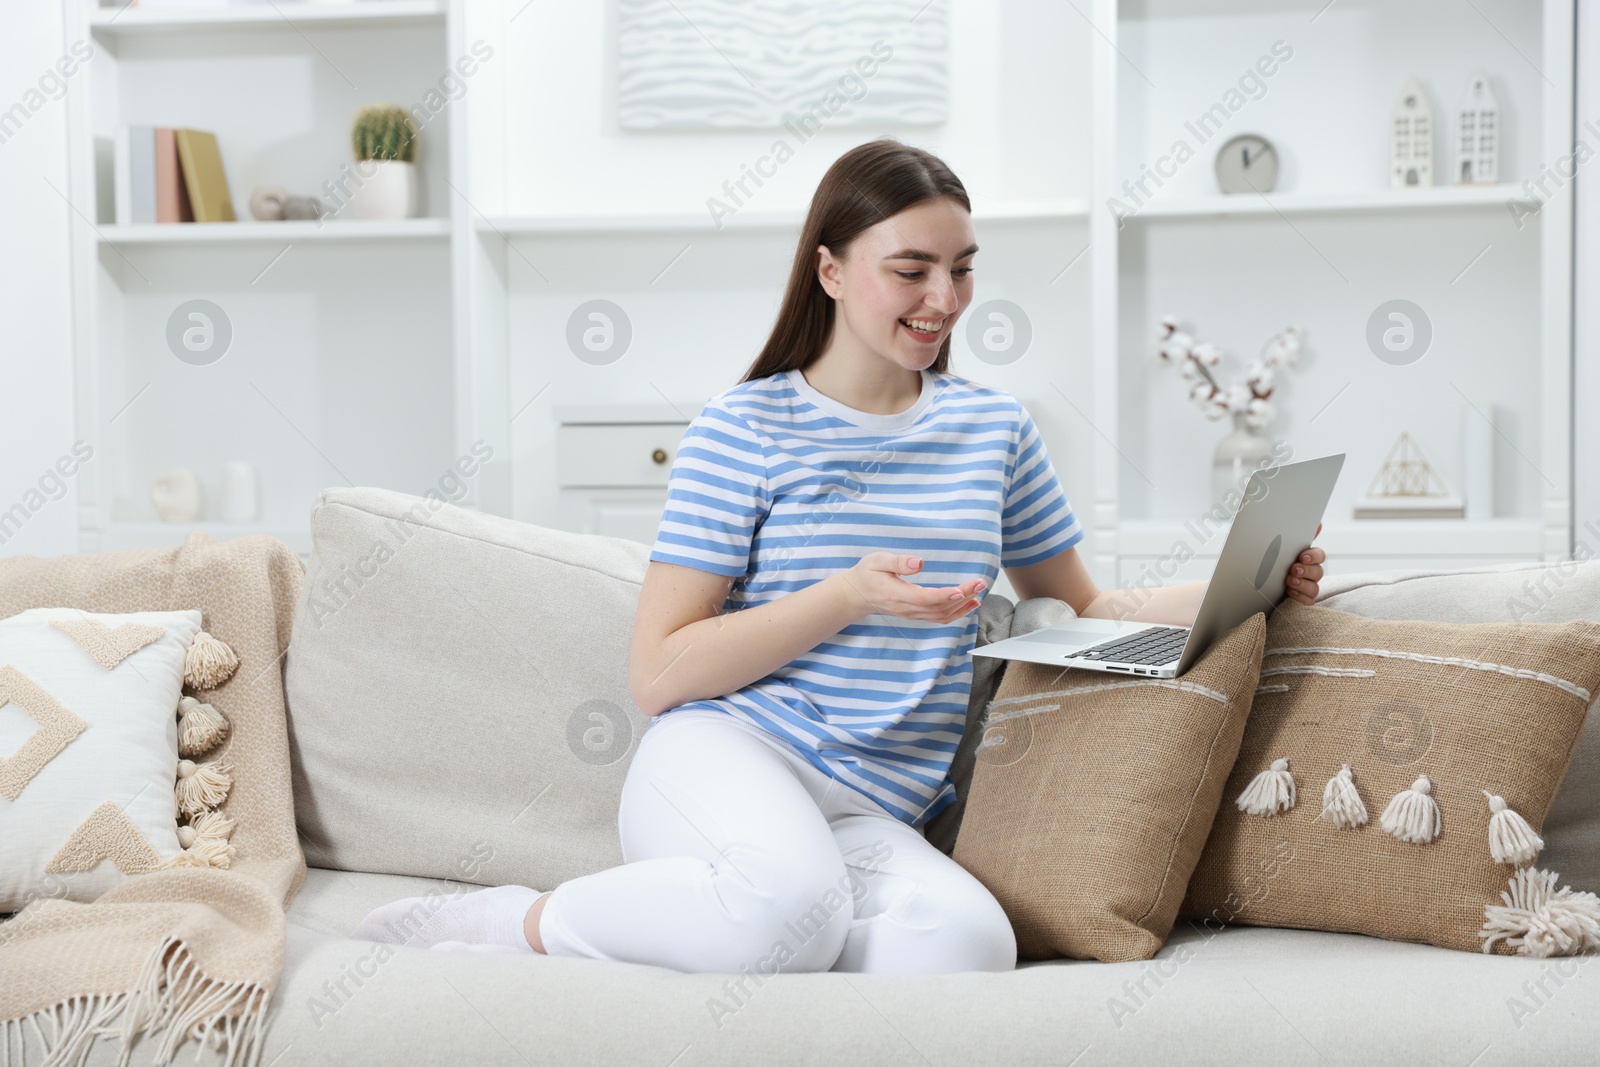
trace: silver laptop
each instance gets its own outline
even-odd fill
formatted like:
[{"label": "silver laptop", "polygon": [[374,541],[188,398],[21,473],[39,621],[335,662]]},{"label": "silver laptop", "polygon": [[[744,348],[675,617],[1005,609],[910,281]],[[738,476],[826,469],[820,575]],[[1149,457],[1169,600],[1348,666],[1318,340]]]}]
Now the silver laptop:
[{"label": "silver laptop", "polygon": [[1111,620],[1071,618],[1049,627],[975,648],[974,655],[1172,679],[1189,669],[1214,641],[1257,612],[1270,613],[1287,594],[1284,583],[1290,566],[1313,539],[1346,454],[1342,453],[1275,467],[1263,467],[1252,472],[1192,626],[1175,626]]}]

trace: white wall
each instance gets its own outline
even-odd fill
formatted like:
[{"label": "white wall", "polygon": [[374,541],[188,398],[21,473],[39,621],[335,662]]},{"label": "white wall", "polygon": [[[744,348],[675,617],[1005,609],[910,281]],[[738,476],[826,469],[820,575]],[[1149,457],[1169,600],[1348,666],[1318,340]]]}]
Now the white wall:
[{"label": "white wall", "polygon": [[[0,218],[0,320],[6,332],[0,348],[0,388],[6,401],[0,409],[0,513],[11,511],[12,518],[0,520],[0,557],[22,554],[53,555],[76,552],[76,468],[71,477],[60,479],[54,465],[73,450],[69,236],[75,213],[61,194],[68,193],[65,94],[80,90],[82,82],[70,76],[53,82],[54,66],[64,53],[62,0],[32,0],[0,8],[0,112],[12,111],[0,135]],[[76,205],[92,218],[94,205]],[[90,448],[98,444],[92,434],[86,437]]]},{"label": "white wall", "polygon": [[[937,126],[825,128],[805,142],[782,130],[638,133],[617,127],[614,4],[571,4],[539,8],[498,27],[487,17],[481,32],[494,33],[504,100],[469,94],[473,123],[501,132],[504,178],[490,167],[474,168],[473,204],[487,215],[532,216],[635,213],[700,216],[705,230],[521,237],[501,259],[507,283],[508,410],[520,413],[512,427],[514,517],[552,525],[557,514],[553,407],[571,404],[673,404],[687,419],[740,376],[767,339],[794,254],[797,229],[738,230],[739,215],[723,229],[711,229],[707,203],[784,138],[795,153],[737,209],[742,214],[803,213],[828,167],[847,149],[885,133],[944,158],[965,185],[976,212],[1022,201],[1087,199],[1090,187],[1090,51],[1101,38],[1070,6],[1041,0],[951,0],[948,120]],[[1092,362],[1089,335],[1087,256],[1063,272],[1088,242],[1085,220],[980,220],[973,310],[989,299],[1012,300],[1030,315],[1034,339],[1025,357],[1003,367],[980,361],[966,344],[966,316],[951,346],[953,372],[1015,394],[1034,415],[1075,507],[1086,521],[1093,502]],[[633,326],[633,345],[617,363],[584,365],[567,350],[564,326],[574,306],[596,297],[621,305]]]},{"label": "white wall", "polygon": [[1086,46],[1093,32],[1068,6],[1034,0],[951,0],[950,9],[949,111],[943,125],[880,130],[861,127],[824,129],[808,141],[766,130],[693,133],[621,131],[616,122],[615,4],[584,3],[537,6],[507,25],[505,129],[507,173],[514,177],[500,204],[489,191],[473,200],[483,212],[534,215],[554,213],[688,212],[705,210],[705,202],[770,148],[776,136],[785,136],[797,152],[747,203],[751,212],[804,208],[828,165],[847,148],[886,132],[940,154],[959,174],[975,204],[1087,194],[1089,182]]}]

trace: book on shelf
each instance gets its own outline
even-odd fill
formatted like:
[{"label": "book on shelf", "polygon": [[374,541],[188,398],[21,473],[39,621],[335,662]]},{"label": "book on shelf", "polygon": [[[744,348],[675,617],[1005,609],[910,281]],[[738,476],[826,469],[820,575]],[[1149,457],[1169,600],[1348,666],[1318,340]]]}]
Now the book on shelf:
[{"label": "book on shelf", "polygon": [[119,129],[116,144],[116,221],[120,224],[237,221],[215,136],[208,131],[129,124]]},{"label": "book on shelf", "polygon": [[114,167],[115,222],[121,225],[151,223],[156,220],[154,145],[154,127],[124,125],[118,128],[115,143]]},{"label": "book on shelf", "polygon": [[178,155],[195,222],[237,221],[235,215],[215,135],[211,132],[191,129],[177,129],[175,133]]},{"label": "book on shelf", "polygon": [[116,221],[120,224],[149,224],[193,221],[194,217],[179,163],[174,128],[140,125],[125,125],[119,129],[116,141],[115,167]]},{"label": "book on shelf", "polygon": [[192,222],[195,218],[187,188],[183,180],[178,160],[175,132],[173,128],[156,128],[154,145],[157,222],[169,223]]}]

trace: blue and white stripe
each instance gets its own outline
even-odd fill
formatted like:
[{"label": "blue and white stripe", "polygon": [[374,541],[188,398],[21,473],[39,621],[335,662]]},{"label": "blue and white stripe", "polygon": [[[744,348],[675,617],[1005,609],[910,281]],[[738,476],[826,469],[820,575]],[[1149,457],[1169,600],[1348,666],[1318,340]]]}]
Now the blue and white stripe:
[{"label": "blue and white stripe", "polygon": [[[923,392],[911,409],[879,416],[850,409],[815,390],[798,371],[786,371],[732,387],[710,400],[686,430],[669,475],[667,505],[649,559],[735,577],[724,611],[754,608],[849,568],[873,550],[923,557],[923,568],[907,581],[940,588],[981,576],[991,591],[1000,568],[1030,565],[1065,551],[1084,537],[1032,418],[1013,395],[945,373],[923,372]],[[920,827],[957,798],[948,771],[965,726],[978,616],[977,609],[945,626],[881,613],[870,614],[773,673],[723,697],[690,701],[679,708],[717,708],[788,739],[814,766],[874,799],[901,821]]]}]

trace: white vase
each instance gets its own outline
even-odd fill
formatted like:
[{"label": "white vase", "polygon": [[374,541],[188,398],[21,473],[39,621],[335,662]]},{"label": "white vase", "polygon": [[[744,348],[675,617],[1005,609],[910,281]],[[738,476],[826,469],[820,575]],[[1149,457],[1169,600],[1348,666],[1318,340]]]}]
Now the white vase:
[{"label": "white vase", "polygon": [[200,489],[198,480],[191,470],[184,468],[172,468],[162,472],[155,478],[150,491],[150,499],[160,520],[164,522],[190,522],[196,518],[200,509]]},{"label": "white vase", "polygon": [[1251,472],[1258,468],[1272,465],[1274,457],[1272,442],[1265,436],[1246,426],[1244,413],[1236,411],[1233,415],[1234,429],[1218,443],[1214,456],[1212,483],[1212,501],[1224,502],[1232,491],[1234,508],[1242,499],[1245,484]]},{"label": "white vase", "polygon": [[355,179],[360,183],[351,194],[350,206],[353,217],[361,219],[392,219],[415,217],[418,206],[418,179],[415,163],[397,160],[362,160],[355,163],[352,168]]},{"label": "white vase", "polygon": [[255,521],[259,517],[258,495],[259,497],[257,471],[249,462],[236,461],[225,464],[223,468],[219,511],[221,520],[230,523],[246,523]]}]

